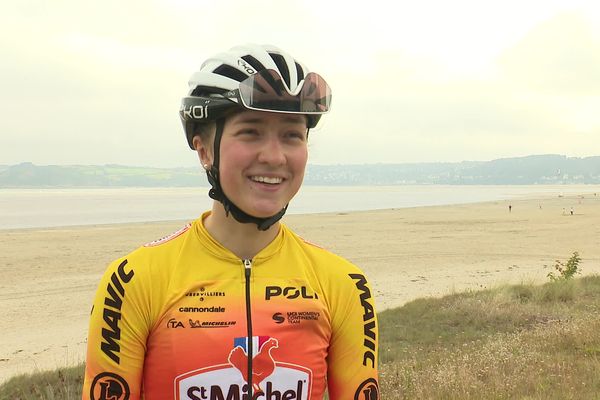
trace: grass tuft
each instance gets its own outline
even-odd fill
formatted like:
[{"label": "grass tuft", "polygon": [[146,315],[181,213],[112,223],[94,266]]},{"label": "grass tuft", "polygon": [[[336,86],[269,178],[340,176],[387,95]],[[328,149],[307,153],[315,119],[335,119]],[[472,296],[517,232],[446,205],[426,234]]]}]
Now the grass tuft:
[{"label": "grass tuft", "polygon": [[62,400],[81,399],[83,381],[84,365],[82,364],[77,366],[58,369],[51,371],[47,371],[31,374],[20,375],[12,378],[0,386],[0,399],[22,400],[29,399],[51,400],[58,399]]},{"label": "grass tuft", "polygon": [[560,280],[539,286],[527,285],[506,286],[478,292],[462,293],[438,299],[417,300],[397,309],[384,311],[380,315],[381,392],[384,399],[483,399],[590,399],[599,398],[600,384],[600,276],[589,276],[580,279]]},{"label": "grass tuft", "polygon": [[[386,400],[409,399],[528,399],[535,400],[600,399],[600,281],[600,276],[587,276],[579,279],[562,279],[538,286],[524,284],[500,287],[483,291],[459,293],[440,298],[428,298],[415,300],[399,308],[379,313],[380,331],[380,378],[381,398]],[[0,386],[0,399],[81,399],[83,365],[76,367],[30,375],[16,377]]]}]

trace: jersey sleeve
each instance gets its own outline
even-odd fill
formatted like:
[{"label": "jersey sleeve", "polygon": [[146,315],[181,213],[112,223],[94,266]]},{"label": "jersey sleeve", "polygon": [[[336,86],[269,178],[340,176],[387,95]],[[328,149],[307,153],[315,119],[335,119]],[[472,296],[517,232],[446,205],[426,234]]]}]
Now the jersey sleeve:
[{"label": "jersey sleeve", "polygon": [[141,395],[141,385],[147,336],[150,329],[148,300],[144,294],[142,277],[135,265],[126,258],[113,262],[107,269],[101,280],[95,296],[90,319],[87,347],[86,365],[82,397],[84,400],[93,399],[116,399],[126,398],[132,400],[138,400]]},{"label": "jersey sleeve", "polygon": [[336,277],[331,295],[333,310],[331,317],[332,331],[328,357],[328,388],[330,400],[344,400],[348,399],[369,400],[379,400],[378,375],[378,324],[371,289],[365,276],[359,269],[355,268],[345,272],[342,276]]}]

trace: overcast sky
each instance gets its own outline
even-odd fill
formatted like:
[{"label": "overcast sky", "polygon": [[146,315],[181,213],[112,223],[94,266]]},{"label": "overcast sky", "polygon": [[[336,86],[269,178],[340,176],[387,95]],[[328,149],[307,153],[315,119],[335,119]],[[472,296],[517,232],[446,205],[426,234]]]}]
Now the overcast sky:
[{"label": "overcast sky", "polygon": [[333,91],[333,109],[311,135],[310,164],[423,162],[475,160],[553,153],[580,157],[600,154],[600,0],[475,0],[367,1],[359,2],[307,1],[99,0],[18,0],[0,4],[0,165],[28,161],[38,164],[117,164],[164,167],[197,165],[195,154],[188,149],[178,116],[179,100],[187,93],[187,80],[207,56],[245,42],[268,43],[281,47],[325,77]]}]

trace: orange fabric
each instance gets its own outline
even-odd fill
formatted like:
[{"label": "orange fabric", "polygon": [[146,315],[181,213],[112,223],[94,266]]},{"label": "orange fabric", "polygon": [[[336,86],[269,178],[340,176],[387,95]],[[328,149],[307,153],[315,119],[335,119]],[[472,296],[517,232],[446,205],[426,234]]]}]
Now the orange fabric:
[{"label": "orange fabric", "polygon": [[[140,399],[247,400],[247,334],[244,267],[243,262],[209,236],[200,219],[174,234],[145,246],[111,264],[102,278],[94,303],[90,324],[83,399],[106,400]],[[361,271],[349,262],[320,248],[305,242],[282,224],[278,237],[252,260],[251,303],[253,334],[253,399],[322,399],[327,388],[331,400],[373,400],[378,398],[377,379],[377,322],[369,287]]]}]

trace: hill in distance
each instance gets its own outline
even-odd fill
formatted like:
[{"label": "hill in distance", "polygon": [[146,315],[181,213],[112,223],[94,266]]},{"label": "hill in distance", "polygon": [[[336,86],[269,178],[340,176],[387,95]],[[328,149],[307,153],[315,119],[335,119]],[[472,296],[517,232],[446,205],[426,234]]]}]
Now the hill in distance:
[{"label": "hill in distance", "polygon": [[[378,185],[427,184],[462,185],[577,184],[600,184],[600,156],[580,158],[561,155],[533,155],[524,157],[496,159],[491,161],[447,163],[362,164],[342,165],[308,165],[305,180],[306,185]],[[57,187],[184,187],[207,186],[205,174],[201,168],[156,168],[115,165],[52,165],[40,166],[27,162],[21,164],[0,166],[0,188]]]}]

